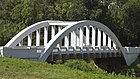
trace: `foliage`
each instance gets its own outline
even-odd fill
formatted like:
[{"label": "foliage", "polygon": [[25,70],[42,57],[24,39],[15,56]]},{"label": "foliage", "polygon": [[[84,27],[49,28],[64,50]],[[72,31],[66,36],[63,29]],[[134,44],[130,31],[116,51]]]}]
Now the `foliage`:
[{"label": "foliage", "polygon": [[56,1],[53,5],[49,6],[49,14],[48,15],[49,19],[60,20],[81,20],[86,18],[86,12],[87,10],[82,1],[83,0],[60,0]]},{"label": "foliage", "polygon": [[[88,63],[84,62],[86,61],[80,60],[79,61],[77,60],[68,61],[64,64],[49,64],[45,62],[35,62],[26,60],[11,58],[0,58],[0,64],[1,62],[0,69],[0,78],[3,79],[72,79],[70,78],[77,79],[136,79],[133,77],[128,77],[121,75],[116,75],[115,73],[109,74],[108,73],[104,74],[103,75],[104,71],[103,70],[99,70],[92,65],[93,66],[91,67],[88,66],[92,64]],[[77,65],[79,67],[81,66],[86,69],[83,70],[75,69],[68,66],[65,64],[70,64]],[[96,70],[96,72],[89,71],[89,69],[90,67],[90,70]],[[88,72],[87,70],[88,68]],[[96,73],[97,72],[99,73]]]},{"label": "foliage", "polygon": [[37,0],[17,0],[17,2],[15,2],[15,5],[13,9],[12,10],[10,16],[11,14],[12,21],[15,21],[17,23],[22,22],[26,24],[26,25],[30,25],[38,21],[43,20],[44,15],[43,11],[43,7],[44,8],[42,3]]},{"label": "foliage", "polygon": [[67,61],[63,64],[73,69],[81,70],[82,71],[96,73],[97,74],[98,73],[102,74],[100,73],[104,74],[103,73],[105,74],[107,72],[102,71],[100,68],[96,68],[94,62],[92,61],[91,60],[90,64],[86,64],[88,63],[82,60],[69,60]]},{"label": "foliage", "polygon": [[45,19],[45,11],[47,10],[43,8],[47,7],[45,2],[43,1],[45,0],[39,0],[41,1],[35,0],[1,0],[0,7],[0,45],[4,45],[16,34],[23,29],[29,25],[30,25],[38,21],[40,21],[44,19]]},{"label": "foliage", "polygon": [[[5,44],[15,35],[21,30],[24,28],[25,28],[25,24],[24,23],[20,23],[16,24],[8,21],[3,23],[2,23],[0,27],[0,45],[4,45]],[[9,31],[9,29],[10,29],[10,30]]]},{"label": "foliage", "polygon": [[11,11],[14,6],[14,0],[0,0],[0,22],[1,24],[1,20],[11,20],[11,16],[10,15]]},{"label": "foliage", "polygon": [[128,0],[123,6],[123,10],[125,11],[124,16],[123,18],[125,27],[124,28],[128,30],[128,36],[129,34],[128,39],[131,43],[132,42],[132,40],[136,47],[137,44],[137,47],[140,43],[139,41],[140,35],[139,37],[140,32],[139,28],[140,30],[140,17],[139,19],[140,15],[139,16],[140,12],[140,1],[138,0]]},{"label": "foliage", "polygon": [[[47,19],[56,20],[84,20],[82,19],[91,20],[96,20],[103,23],[111,29],[117,36],[123,45],[124,46],[129,45],[133,46],[137,46],[140,44],[139,40],[140,38],[139,34],[140,34],[139,28],[140,24],[139,16],[140,12],[139,7],[140,9],[140,1],[138,0],[52,0],[26,0],[0,0],[0,28],[4,26],[5,29],[5,27],[8,28],[4,31],[8,31],[10,28],[19,28],[20,23],[21,24],[21,28],[19,29],[15,29],[17,30],[12,32],[14,33],[8,32],[12,34],[7,35],[7,33],[3,32],[4,34],[0,34],[1,39],[0,42],[1,42],[0,45],[4,45],[9,39],[22,29],[36,22]],[[4,35],[7,37],[6,38],[2,36]],[[0,30],[0,31],[4,29],[0,29]]]},{"label": "foliage", "polygon": [[140,55],[137,60],[130,66],[128,67],[129,66],[124,67],[124,68],[121,72],[121,74],[129,76],[133,76],[140,77]]}]

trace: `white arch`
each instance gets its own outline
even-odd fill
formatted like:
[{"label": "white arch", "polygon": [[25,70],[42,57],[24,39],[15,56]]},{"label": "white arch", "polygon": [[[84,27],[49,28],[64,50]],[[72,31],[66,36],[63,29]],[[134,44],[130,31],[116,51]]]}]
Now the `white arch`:
[{"label": "white arch", "polygon": [[36,30],[41,28],[45,26],[49,26],[49,25],[48,21],[43,21],[36,23],[26,28],[20,32],[9,41],[5,46],[6,47],[14,47],[23,39],[28,35]]},{"label": "white arch", "polygon": [[61,25],[65,26],[70,25],[74,23],[77,23],[75,22],[71,22],[61,21],[49,20],[45,20],[47,21],[42,21],[34,24],[24,29],[12,38],[4,47],[14,47],[27,36],[33,32],[41,28],[50,26],[51,25]]},{"label": "white arch", "polygon": [[86,25],[91,25],[96,27],[100,29],[102,29],[102,31],[104,31],[112,40],[113,38],[113,40],[118,46],[123,54],[124,57],[128,66],[129,65],[133,62],[129,60],[128,61],[128,57],[125,50],[122,46],[118,39],[112,31],[107,27],[103,24],[96,21],[80,21],[76,23],[74,23],[66,27],[60,32],[56,34],[52,40],[50,40],[50,42],[45,46],[48,46],[44,48],[46,48],[44,52],[45,53],[42,53],[39,59],[39,61],[46,61],[46,60],[50,54],[53,49],[59,42],[60,41],[68,34],[76,29],[77,29]]}]

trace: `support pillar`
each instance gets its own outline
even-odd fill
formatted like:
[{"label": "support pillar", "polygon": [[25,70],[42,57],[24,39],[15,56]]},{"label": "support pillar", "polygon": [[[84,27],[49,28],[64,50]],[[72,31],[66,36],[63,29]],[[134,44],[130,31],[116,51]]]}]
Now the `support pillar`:
[{"label": "support pillar", "polygon": [[96,35],[96,27],[95,29],[92,25],[92,47],[95,47]]},{"label": "support pillar", "polygon": [[69,44],[69,35],[68,35],[66,36],[65,37],[65,48],[66,46],[68,50]]},{"label": "support pillar", "polygon": [[39,29],[37,30],[36,31],[36,46],[40,46],[40,29]]},{"label": "support pillar", "polygon": [[[60,48],[61,44],[62,46],[62,41],[58,43],[57,46],[60,50]],[[62,26],[58,26],[58,32],[60,32],[62,28],[60,27]]]},{"label": "support pillar", "polygon": [[117,47],[115,43],[113,41],[113,46],[116,50]]},{"label": "support pillar", "polygon": [[111,48],[111,39],[108,35],[108,47]]},{"label": "support pillar", "polygon": [[76,37],[76,31],[77,30],[73,31],[73,39],[74,39],[73,43],[73,47],[76,49],[77,40]]},{"label": "support pillar", "polygon": [[89,46],[89,28],[90,27],[86,26],[86,45]]},{"label": "support pillar", "polygon": [[48,27],[44,27],[44,46],[46,46],[48,42]]},{"label": "support pillar", "polygon": [[83,27],[81,27],[80,30],[80,46],[82,50],[83,48]]},{"label": "support pillar", "polygon": [[101,31],[102,30],[98,29],[98,37],[97,35],[98,39],[97,45],[100,49],[101,45]]},{"label": "support pillar", "polygon": [[78,30],[77,28],[76,33],[77,45],[75,45],[79,47],[80,45],[80,41],[79,37],[80,33],[79,35],[79,28]]},{"label": "support pillar", "polygon": [[103,46],[106,46],[106,35],[103,31]]},{"label": "support pillar", "polygon": [[21,46],[23,46],[23,41],[24,40],[20,41],[18,45]]},{"label": "support pillar", "polygon": [[31,46],[32,44],[32,33],[28,35],[28,46]]},{"label": "support pillar", "polygon": [[51,35],[51,40],[55,35],[55,27],[53,25],[51,31],[52,32]]},{"label": "support pillar", "polygon": [[74,44],[74,36],[72,31],[71,33],[71,45],[73,48]]}]

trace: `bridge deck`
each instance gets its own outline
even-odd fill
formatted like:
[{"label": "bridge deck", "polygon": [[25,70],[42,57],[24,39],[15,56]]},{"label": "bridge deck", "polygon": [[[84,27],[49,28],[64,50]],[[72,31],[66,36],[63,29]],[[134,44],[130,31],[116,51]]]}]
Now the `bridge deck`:
[{"label": "bridge deck", "polygon": [[[111,57],[120,57],[121,55],[120,51],[117,49],[105,47],[100,47],[102,48],[97,47],[93,48],[94,47],[83,47],[82,49],[79,47],[73,48],[75,47],[67,47],[69,48],[63,47],[59,47],[61,48],[55,47],[51,53],[48,59],[50,60],[50,57],[52,61],[53,60],[61,58],[64,59],[62,58],[67,58],[64,56],[68,55],[67,59],[68,58],[74,58],[72,57],[76,58],[74,57],[84,58],[84,56],[89,56],[91,58]],[[41,46],[36,47],[34,46],[26,47],[19,46],[15,47],[3,47],[3,56],[14,57],[28,59],[38,59],[45,49],[45,47]]]}]

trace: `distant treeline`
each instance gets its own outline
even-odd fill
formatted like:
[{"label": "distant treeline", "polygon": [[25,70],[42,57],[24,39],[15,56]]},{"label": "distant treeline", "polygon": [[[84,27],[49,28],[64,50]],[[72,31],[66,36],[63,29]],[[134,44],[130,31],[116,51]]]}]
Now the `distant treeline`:
[{"label": "distant treeline", "polygon": [[140,0],[0,0],[0,46],[3,45],[5,45],[13,36],[26,27],[30,25],[39,21],[46,20],[73,20],[71,21],[77,20],[75,21],[84,20],[95,20],[100,22],[104,24],[110,28],[117,36],[123,45],[124,46],[128,45],[135,46],[139,46],[140,44]]}]

